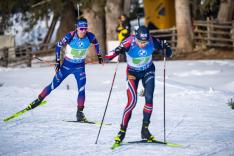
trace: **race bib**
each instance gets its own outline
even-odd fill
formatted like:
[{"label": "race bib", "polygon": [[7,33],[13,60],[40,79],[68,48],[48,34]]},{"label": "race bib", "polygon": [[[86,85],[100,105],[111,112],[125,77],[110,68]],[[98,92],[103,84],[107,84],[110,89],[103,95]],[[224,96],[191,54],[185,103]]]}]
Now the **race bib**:
[{"label": "race bib", "polygon": [[150,59],[150,57],[146,57],[142,58],[133,58],[132,60],[133,64],[138,65],[147,64]]},{"label": "race bib", "polygon": [[81,58],[85,57],[86,53],[86,49],[71,49],[71,55],[75,58]]}]

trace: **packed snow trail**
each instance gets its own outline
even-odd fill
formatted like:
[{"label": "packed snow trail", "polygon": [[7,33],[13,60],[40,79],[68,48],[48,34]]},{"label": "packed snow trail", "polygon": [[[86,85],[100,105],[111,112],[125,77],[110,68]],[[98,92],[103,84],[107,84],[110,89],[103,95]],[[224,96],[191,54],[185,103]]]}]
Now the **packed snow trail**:
[{"label": "packed snow trail", "polygon": [[[19,117],[11,120],[6,123],[2,119],[26,107],[28,103],[37,98],[39,93],[46,85],[50,83],[54,74],[54,69],[51,67],[40,67],[35,65],[31,68],[18,68],[14,69],[10,68],[0,68],[0,84],[5,84],[0,86],[0,155],[6,156],[57,155],[68,155],[101,156],[105,155],[118,156],[126,156],[135,154],[148,156],[157,155],[163,156],[178,155],[188,155],[192,156],[203,155],[234,155],[234,111],[226,104],[230,98],[234,98],[234,61],[228,60],[224,61],[167,61],[166,92],[166,123],[167,141],[179,144],[185,145],[185,148],[176,148],[158,145],[132,145],[124,146],[113,151],[110,148],[119,129],[119,125],[121,121],[123,110],[127,101],[126,92],[125,72],[126,64],[121,63],[117,72],[115,83],[105,119],[105,123],[111,123],[111,125],[103,126],[99,139],[98,144],[94,144],[98,131],[99,126],[92,124],[71,124],[62,120],[75,120],[76,110],[76,83],[71,74],[61,85],[46,98],[47,104],[25,113]],[[87,95],[85,108],[84,112],[87,118],[92,121],[101,121],[114,72],[115,64],[106,64],[104,65],[86,65],[87,77],[87,82],[86,91]],[[163,61],[155,62],[156,70],[156,86],[154,96],[154,108],[149,128],[158,140],[163,140]],[[128,142],[131,141],[140,140],[141,125],[143,116],[142,111],[144,104],[144,98],[139,96],[137,105],[133,112],[124,141]],[[141,85],[138,90],[142,89]]]}]

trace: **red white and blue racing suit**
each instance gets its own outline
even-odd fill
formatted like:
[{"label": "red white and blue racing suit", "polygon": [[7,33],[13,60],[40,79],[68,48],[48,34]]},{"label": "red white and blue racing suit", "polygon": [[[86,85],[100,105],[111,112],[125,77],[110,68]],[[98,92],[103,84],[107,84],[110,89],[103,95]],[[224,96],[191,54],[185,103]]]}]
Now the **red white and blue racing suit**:
[{"label": "red white and blue racing suit", "polygon": [[150,37],[149,41],[144,48],[141,48],[137,45],[135,36],[133,34],[122,42],[120,44],[111,54],[104,57],[106,59],[112,59],[121,53],[126,53],[127,63],[127,67],[126,71],[127,77],[127,82],[128,86],[127,91],[128,102],[124,110],[121,125],[121,129],[126,129],[129,121],[131,117],[132,111],[136,105],[137,101],[137,90],[140,79],[142,83],[145,90],[145,103],[143,111],[143,122],[150,122],[150,119],[153,108],[153,97],[155,85],[155,67],[152,61],[152,56],[154,52],[157,54],[163,54],[163,49],[166,48],[166,57],[170,57],[172,54],[171,48],[167,46],[162,42],[158,39],[151,36]]},{"label": "red white and blue racing suit", "polygon": [[60,60],[60,51],[63,46],[66,46],[63,64],[61,66],[59,70],[54,77],[52,82],[46,87],[43,90],[39,95],[39,98],[43,99],[50,94],[52,90],[53,90],[60,85],[60,84],[68,75],[73,74],[75,77],[77,84],[78,88],[77,107],[80,108],[84,108],[85,96],[86,72],[85,74],[85,59],[88,52],[88,49],[91,43],[95,45],[96,53],[98,54],[100,53],[99,48],[99,44],[94,34],[90,32],[87,32],[85,37],[83,38],[79,38],[76,31],[74,31],[67,33],[62,39],[62,40],[57,43],[56,48],[56,60]]}]

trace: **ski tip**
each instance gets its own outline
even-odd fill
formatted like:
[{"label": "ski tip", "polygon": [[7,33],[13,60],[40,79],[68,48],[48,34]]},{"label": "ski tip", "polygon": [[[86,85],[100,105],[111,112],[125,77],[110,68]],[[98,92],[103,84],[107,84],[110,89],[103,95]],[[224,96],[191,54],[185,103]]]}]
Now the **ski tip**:
[{"label": "ski tip", "polygon": [[6,122],[10,119],[6,118],[2,121]]},{"label": "ski tip", "polygon": [[167,145],[171,147],[185,147],[183,145],[179,144],[166,142],[166,146]]},{"label": "ski tip", "polygon": [[[10,121],[9,120],[13,119],[13,118],[15,118],[23,114],[23,113],[25,113],[26,111],[28,111],[28,109],[27,108],[29,108],[30,104],[29,104],[29,106],[27,107],[25,109],[18,112],[9,117],[5,118],[5,119],[3,119],[4,122]],[[47,103],[47,101],[42,101],[39,105],[39,106],[45,105]],[[29,110],[30,110],[30,109]]]},{"label": "ski tip", "polygon": [[2,121],[6,122],[14,118],[16,116],[11,116],[6,118]]},{"label": "ski tip", "polygon": [[117,143],[114,143],[111,148],[113,150],[121,145]]},{"label": "ski tip", "polygon": [[103,124],[101,125],[112,125],[112,123],[107,123],[95,122],[95,124],[99,125]]}]

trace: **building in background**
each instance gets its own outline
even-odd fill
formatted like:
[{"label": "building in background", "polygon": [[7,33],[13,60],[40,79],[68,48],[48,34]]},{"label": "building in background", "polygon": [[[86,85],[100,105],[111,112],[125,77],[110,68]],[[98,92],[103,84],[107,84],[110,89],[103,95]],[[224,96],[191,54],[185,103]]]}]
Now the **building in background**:
[{"label": "building in background", "polygon": [[148,26],[149,29],[161,29],[170,28],[174,26],[175,26],[175,1],[173,0],[145,0],[143,1],[144,7],[145,25]]}]

